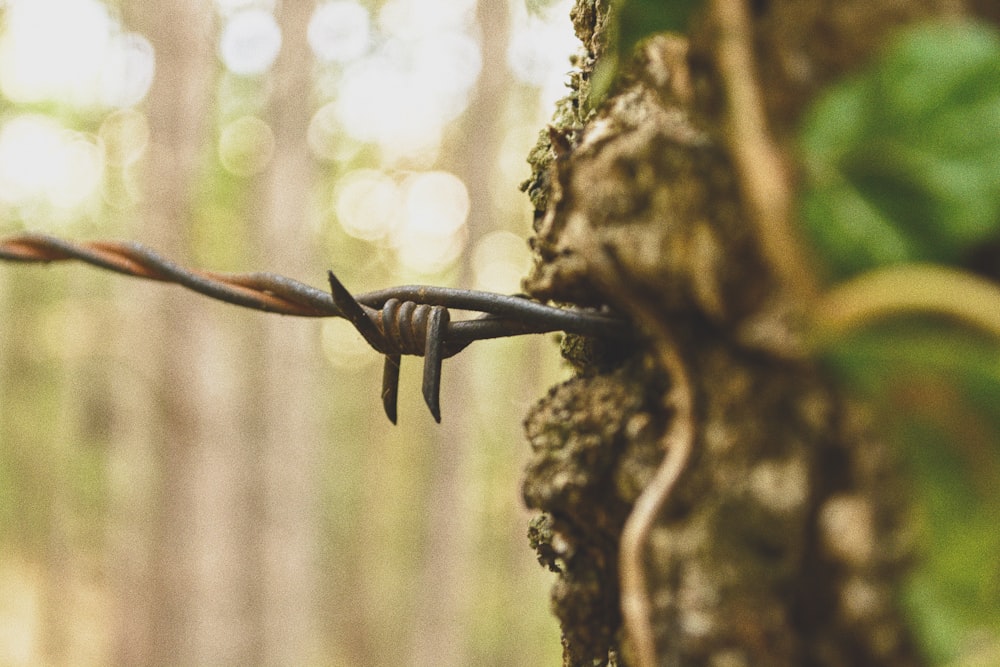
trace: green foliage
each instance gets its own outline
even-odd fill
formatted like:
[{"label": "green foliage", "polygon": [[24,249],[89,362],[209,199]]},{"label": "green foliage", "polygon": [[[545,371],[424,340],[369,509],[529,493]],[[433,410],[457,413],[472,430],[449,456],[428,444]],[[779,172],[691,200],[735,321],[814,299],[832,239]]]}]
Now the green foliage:
[{"label": "green foliage", "polygon": [[895,320],[852,333],[827,352],[826,359],[844,381],[870,399],[884,416],[913,477],[917,519],[922,538],[919,565],[907,591],[906,603],[923,643],[937,662],[959,656],[974,633],[1000,633],[1000,494],[1000,407],[994,399],[1000,395],[1000,363],[996,339],[946,323],[921,320]]},{"label": "green foliage", "polygon": [[[807,179],[801,203],[802,222],[833,277],[842,278],[887,265],[918,262],[957,263],[979,244],[997,241],[1000,224],[1000,34],[980,24],[921,25],[900,35],[871,69],[829,90],[812,109],[803,128],[801,146]],[[849,332],[821,350],[826,361],[850,388],[868,398],[878,409],[912,471],[922,540],[921,560],[905,598],[925,648],[935,660],[965,660],[974,638],[1000,637],[1000,399],[1000,331],[974,331],[944,317],[949,309],[939,303],[925,308],[922,318],[901,318],[875,313],[877,324]],[[954,294],[955,303],[969,302],[970,295]]]},{"label": "green foliage", "polygon": [[702,0],[615,0],[612,5],[611,27],[608,47],[606,53],[594,72],[588,104],[593,107],[606,95],[618,74],[620,63],[628,62],[640,42],[653,35],[664,32],[685,32],[692,14],[697,7],[702,4]]},{"label": "green foliage", "polygon": [[525,6],[530,15],[543,15],[549,8],[555,4],[556,0],[524,0]]},{"label": "green foliage", "polygon": [[623,62],[629,58],[637,44],[648,37],[661,32],[685,32],[691,15],[694,9],[701,4],[701,0],[625,0],[620,0],[615,8],[616,36],[615,51],[619,61]]},{"label": "green foliage", "polygon": [[860,76],[833,88],[815,106],[805,123],[801,144],[810,184],[802,199],[803,221],[834,275],[841,277],[877,266],[917,260],[952,262],[971,246],[996,235],[1000,211],[1000,35],[982,25],[930,24],[908,31],[895,41],[878,64]]}]

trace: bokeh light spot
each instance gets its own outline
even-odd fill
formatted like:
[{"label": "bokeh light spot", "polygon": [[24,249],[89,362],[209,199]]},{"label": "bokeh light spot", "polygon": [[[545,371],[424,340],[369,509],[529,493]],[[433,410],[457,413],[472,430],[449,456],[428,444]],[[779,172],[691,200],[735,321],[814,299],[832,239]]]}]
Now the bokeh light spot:
[{"label": "bokeh light spot", "polygon": [[15,205],[48,203],[61,208],[70,208],[80,205],[95,192],[103,174],[103,162],[101,151],[87,135],[68,130],[54,120],[45,116],[27,114],[16,117],[4,124],[0,132],[0,199]]},{"label": "bokeh light spot", "polygon": [[100,70],[99,93],[102,103],[111,107],[128,107],[139,103],[146,95],[152,83],[155,67],[155,57],[152,45],[145,37],[136,33],[126,33],[112,38],[109,43],[104,66]]},{"label": "bokeh light spot", "polygon": [[481,70],[481,50],[477,41],[467,34],[456,32],[451,32],[432,39],[424,40],[414,54],[415,58],[413,69],[421,75],[427,87],[427,94],[438,101],[437,107],[444,121],[449,121],[461,114],[467,106],[469,93],[476,82]]},{"label": "bokeh light spot", "polygon": [[68,209],[80,206],[99,189],[103,172],[103,155],[101,150],[88,136],[78,133],[70,133],[65,139],[61,159],[56,162],[49,194],[50,201],[58,207]]},{"label": "bokeh light spot", "polygon": [[433,274],[444,270],[456,260],[463,250],[467,234],[466,223],[470,205],[468,192],[463,182],[453,174],[441,171],[430,171],[409,176],[404,182],[403,221],[391,231],[393,244],[402,265],[414,271],[425,274]]},{"label": "bokeh light spot", "polygon": [[520,283],[531,267],[531,256],[527,245],[522,238],[510,232],[501,230],[488,233],[477,243],[473,252],[474,281],[476,289],[505,293],[512,293],[520,290]]},{"label": "bokeh light spot", "polygon": [[449,32],[466,30],[474,23],[476,0],[389,0],[381,6],[378,18],[381,28],[387,33],[396,37],[417,38],[440,36]]},{"label": "bokeh light spot", "polygon": [[463,227],[450,234],[436,233],[404,228],[394,238],[398,260],[404,267],[419,274],[432,275],[445,271],[456,262],[464,249],[468,231]]},{"label": "bokeh light spot", "polygon": [[406,229],[429,233],[451,234],[463,226],[469,214],[470,202],[468,192],[463,182],[456,175],[443,171],[431,171],[413,175],[407,178],[403,185],[405,192]]},{"label": "bokeh light spot", "polygon": [[375,142],[392,155],[404,155],[419,152],[437,144],[440,138],[441,120],[435,101],[420,93],[419,87],[423,82],[408,74],[395,60],[384,55],[378,55],[358,61],[347,67],[342,80],[337,101],[338,117],[345,131],[360,140]]},{"label": "bokeh light spot", "polygon": [[249,176],[262,172],[268,165],[275,149],[275,140],[273,132],[269,125],[255,116],[244,116],[229,123],[222,129],[218,146],[220,162],[225,169],[234,175]]},{"label": "bokeh light spot", "polygon": [[311,119],[307,132],[307,141],[311,151],[317,158],[333,162],[343,161],[349,159],[357,152],[358,146],[357,142],[352,140],[341,131],[336,106],[331,102],[318,109]]},{"label": "bokeh light spot", "polygon": [[106,58],[111,36],[116,27],[103,4],[94,0],[9,0],[4,8],[5,28],[0,46],[0,87],[7,98],[16,102],[35,102],[49,99],[80,106],[98,103],[97,83],[107,63]]},{"label": "bokeh light spot", "polygon": [[315,12],[309,24],[307,36],[310,46],[318,58],[325,61],[346,62],[362,56],[368,49],[371,43],[370,18],[367,10],[356,2],[349,0],[335,0],[320,5]]},{"label": "bokeh light spot", "polygon": [[538,12],[523,17],[514,28],[508,48],[507,61],[511,71],[517,79],[524,83],[538,87],[541,91],[543,109],[547,108],[566,94],[566,78],[571,69],[570,56],[580,50],[581,46],[572,29],[572,25],[564,19],[573,4],[572,0],[562,0]]},{"label": "bokeh light spot", "polygon": [[346,233],[353,237],[370,241],[380,240],[387,235],[398,217],[401,206],[401,198],[398,187],[393,180],[380,171],[368,169],[361,169],[350,172],[340,179],[334,191],[334,205],[338,220]]},{"label": "bokeh light spot", "polygon": [[470,94],[482,67],[481,49],[477,39],[471,34],[475,4],[467,2],[431,2],[432,7],[409,1],[392,0],[380,7],[378,24],[384,37],[369,54],[346,63],[336,88],[332,89],[341,126],[346,133],[360,141],[377,143],[386,162],[406,161],[410,168],[416,163],[429,164],[433,161],[424,159],[438,150],[444,127],[467,108]]},{"label": "bokeh light spot", "polygon": [[253,76],[265,73],[273,64],[280,50],[282,38],[280,29],[272,13],[262,9],[248,9],[233,14],[224,27],[220,40],[220,56],[227,69],[236,74],[246,76]]},{"label": "bokeh light spot", "polygon": [[105,159],[108,164],[121,167],[131,165],[141,157],[147,147],[149,139],[149,128],[145,115],[133,109],[122,109],[108,115],[102,123],[98,133],[103,146]]}]

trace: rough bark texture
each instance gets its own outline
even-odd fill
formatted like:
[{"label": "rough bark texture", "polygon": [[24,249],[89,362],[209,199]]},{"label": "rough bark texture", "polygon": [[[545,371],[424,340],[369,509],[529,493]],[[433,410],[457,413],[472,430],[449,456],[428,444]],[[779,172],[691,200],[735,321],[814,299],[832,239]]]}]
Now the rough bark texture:
[{"label": "rough bark texture", "polygon": [[[842,399],[807,357],[787,316],[791,292],[765,254],[747,206],[750,194],[733,153],[741,148],[732,132],[724,63],[719,55],[721,6],[741,3],[706,2],[687,42],[663,35],[646,42],[617,85],[593,112],[584,104],[594,63],[601,58],[608,18],[607,0],[579,0],[572,16],[585,49],[569,95],[531,157],[535,175],[524,186],[536,207],[535,267],[524,286],[535,297],[587,305],[605,304],[634,319],[638,342],[618,347],[570,339],[563,350],[581,374],[550,392],[525,420],[533,455],[523,486],[527,504],[541,511],[529,535],[542,563],[559,573],[552,605],[563,626],[565,665],[857,666],[922,664],[894,602],[910,553],[906,490],[889,449],[873,435],[865,410]],[[792,140],[801,113],[824,86],[866,63],[894,28],[922,18],[955,14],[963,8],[946,0],[897,0],[893,2],[773,0],[749,3],[751,71],[760,85],[763,115],[788,174],[795,174]]]}]

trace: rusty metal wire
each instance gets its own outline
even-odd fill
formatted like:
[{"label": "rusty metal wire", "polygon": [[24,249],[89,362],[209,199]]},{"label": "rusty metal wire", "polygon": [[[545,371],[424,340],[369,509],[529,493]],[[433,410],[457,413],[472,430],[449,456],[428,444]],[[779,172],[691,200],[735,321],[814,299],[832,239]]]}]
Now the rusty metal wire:
[{"label": "rusty metal wire", "polygon": [[[103,241],[73,242],[42,234],[26,233],[0,240],[0,260],[41,263],[76,260],[126,275],[180,285],[211,298],[252,309],[300,317],[340,317],[348,319],[377,351],[386,356],[383,397],[386,414],[395,423],[396,386],[400,356],[407,353],[426,357],[423,395],[435,419],[440,420],[438,401],[441,362],[477,340],[556,331],[611,338],[631,338],[631,327],[622,319],[591,311],[559,309],[524,298],[479,291],[416,285],[400,286],[352,296],[330,271],[331,293],[280,275],[262,272],[230,274],[183,268],[136,242]],[[479,318],[461,321],[451,321],[446,308],[482,312]]]},{"label": "rusty metal wire", "polygon": [[[76,260],[126,275],[177,284],[209,297],[243,307],[280,314],[305,317],[345,317],[330,293],[281,275],[263,272],[231,274],[183,268],[139,243],[118,241],[93,241],[73,242],[44,234],[26,233],[0,239],[0,260],[41,263]],[[486,313],[487,317],[476,320],[452,322],[448,325],[448,340],[455,343],[524,334],[557,331],[612,338],[631,337],[631,328],[620,318],[594,312],[556,308],[524,298],[479,291],[420,285],[405,285],[356,295],[356,301],[371,308],[379,308],[391,299]]]},{"label": "rusty metal wire", "polygon": [[166,259],[139,243],[110,241],[71,242],[47,235],[30,233],[10,237],[0,241],[0,260],[47,263],[57,261],[78,260],[95,266],[127,275],[164,282],[176,283],[201,294],[236,305],[268,312],[307,317],[343,316],[329,293],[280,275],[265,273],[228,274],[186,269]]}]

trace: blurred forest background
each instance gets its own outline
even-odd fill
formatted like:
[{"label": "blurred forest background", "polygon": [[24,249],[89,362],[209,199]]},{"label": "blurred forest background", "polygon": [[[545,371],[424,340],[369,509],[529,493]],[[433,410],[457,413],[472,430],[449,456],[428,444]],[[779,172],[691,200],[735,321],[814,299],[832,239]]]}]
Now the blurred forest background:
[{"label": "blurred forest background", "polygon": [[[549,336],[480,343],[444,365],[443,424],[437,427],[420,402],[418,361],[404,362],[399,427],[392,427],[380,412],[381,359],[343,321],[294,319],[241,310],[182,290],[69,264],[49,267],[4,265],[0,271],[0,665],[208,664],[361,665],[557,665],[560,653],[558,628],[548,612],[548,578],[528,546],[519,485],[523,457],[520,416],[545,387],[566,374]],[[74,0],[5,0],[0,12],[0,235],[31,229],[73,239],[137,239],[183,264],[221,271],[273,270],[322,288],[327,267],[355,292],[415,281],[515,293],[528,265],[529,204],[516,185],[529,174],[524,161],[563,86],[575,46],[567,3],[476,0],[176,0],[169,2]]]}]

